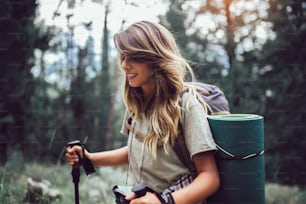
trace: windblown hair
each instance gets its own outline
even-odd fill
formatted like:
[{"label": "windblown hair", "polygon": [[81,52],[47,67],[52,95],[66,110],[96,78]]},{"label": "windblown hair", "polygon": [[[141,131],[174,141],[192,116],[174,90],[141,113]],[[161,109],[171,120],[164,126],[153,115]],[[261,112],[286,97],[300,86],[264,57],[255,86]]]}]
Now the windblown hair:
[{"label": "windblown hair", "polygon": [[122,54],[137,62],[148,64],[154,73],[155,88],[151,96],[148,100],[144,100],[142,90],[138,87],[131,87],[126,79],[124,84],[123,93],[124,101],[133,119],[137,119],[144,115],[148,120],[150,125],[147,136],[145,137],[144,142],[152,154],[156,159],[156,149],[161,144],[167,153],[169,148],[173,145],[178,134],[178,125],[181,115],[181,109],[179,103],[180,96],[184,88],[184,80],[188,70],[192,77],[195,77],[188,63],[181,55],[173,36],[166,28],[159,24],[146,21],[141,21],[130,26],[125,30],[120,33],[115,34],[114,39],[115,45],[121,56]]}]

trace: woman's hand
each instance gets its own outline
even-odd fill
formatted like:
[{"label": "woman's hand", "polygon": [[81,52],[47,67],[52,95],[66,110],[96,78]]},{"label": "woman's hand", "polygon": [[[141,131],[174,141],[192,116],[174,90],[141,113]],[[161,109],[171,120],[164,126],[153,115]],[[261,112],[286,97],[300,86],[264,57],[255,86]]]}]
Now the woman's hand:
[{"label": "woman's hand", "polygon": [[135,198],[135,194],[126,197],[127,200],[130,200],[130,204],[161,204],[160,200],[158,198],[155,194],[148,192],[145,194],[146,195],[138,198]]},{"label": "woman's hand", "polygon": [[66,152],[65,156],[68,164],[71,165],[73,165],[79,162],[79,155],[82,159],[83,155],[83,152],[81,147],[77,145],[72,146],[74,147],[68,147],[66,148]]}]

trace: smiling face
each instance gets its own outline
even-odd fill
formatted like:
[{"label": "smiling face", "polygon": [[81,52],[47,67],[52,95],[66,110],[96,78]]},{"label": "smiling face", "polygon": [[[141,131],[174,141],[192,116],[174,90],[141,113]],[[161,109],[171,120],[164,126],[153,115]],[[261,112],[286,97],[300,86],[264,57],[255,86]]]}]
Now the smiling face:
[{"label": "smiling face", "polygon": [[121,65],[126,75],[126,78],[130,86],[134,88],[139,87],[141,88],[145,95],[149,95],[151,93],[154,88],[153,71],[148,64],[139,62],[136,61],[127,56],[122,54],[121,57]]},{"label": "smiling face", "polygon": [[115,46],[119,54],[120,54],[122,71],[125,73],[125,80],[123,86],[123,99],[129,111],[134,114],[136,118],[142,113],[148,116],[156,110],[160,109],[160,104],[164,105],[171,101],[176,101],[183,89],[183,84],[186,68],[189,67],[186,61],[181,56],[179,50],[171,33],[164,27],[158,24],[145,21],[141,21],[130,26],[125,30],[114,35],[114,40]]}]

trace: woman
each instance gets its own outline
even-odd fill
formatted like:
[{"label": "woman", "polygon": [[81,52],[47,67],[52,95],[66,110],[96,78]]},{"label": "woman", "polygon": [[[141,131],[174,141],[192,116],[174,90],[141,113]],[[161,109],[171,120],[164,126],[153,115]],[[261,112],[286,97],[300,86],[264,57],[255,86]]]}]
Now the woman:
[{"label": "woman", "polygon": [[[215,146],[206,117],[205,109],[196,98],[196,93],[192,87],[183,82],[188,70],[193,77],[192,69],[181,55],[172,35],[167,29],[159,24],[146,21],[142,21],[132,25],[122,32],[114,36],[115,45],[120,55],[121,68],[125,74],[125,82],[123,90],[126,112],[121,132],[129,137],[127,146],[116,150],[94,153],[85,152],[86,156],[90,159],[95,166],[114,166],[128,164],[129,186],[144,182],[155,191],[162,194],[162,197],[170,203],[172,199],[177,204],[202,203],[219,188],[219,178],[214,156]],[[181,122],[183,127],[186,144],[197,171],[197,176],[193,178],[187,168],[182,164],[172,148],[179,132],[178,127]],[[132,196],[127,197],[131,204],[144,203],[162,203],[155,194],[149,193],[139,198]],[[83,153],[79,147],[75,146],[67,149],[66,157],[69,164],[73,165],[78,159],[76,152]],[[188,92],[182,90],[188,86]]]}]

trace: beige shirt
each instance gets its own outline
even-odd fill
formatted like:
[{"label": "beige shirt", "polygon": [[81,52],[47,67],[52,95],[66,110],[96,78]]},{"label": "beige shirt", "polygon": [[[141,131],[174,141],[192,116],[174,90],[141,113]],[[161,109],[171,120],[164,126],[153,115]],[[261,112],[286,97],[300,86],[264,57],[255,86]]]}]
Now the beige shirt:
[{"label": "beige shirt", "polygon": [[[172,148],[168,154],[160,146],[157,151],[157,159],[153,159],[151,154],[143,144],[142,140],[137,138],[134,133],[138,131],[143,135],[147,135],[148,127],[148,120],[144,117],[137,120],[133,120],[131,125],[134,131],[128,131],[126,124],[129,115],[126,113],[122,126],[121,133],[125,135],[129,135],[128,143],[129,155],[129,164],[128,175],[130,182],[128,185],[134,185],[143,182],[157,192],[161,192],[174,183],[182,176],[188,174],[188,170],[181,162]],[[188,111],[187,108],[187,97],[188,93],[185,93],[182,98],[183,108],[182,127],[183,125],[185,141],[191,157],[198,153],[217,149],[211,133],[205,112],[199,102],[194,98],[192,96],[188,103]]]}]

